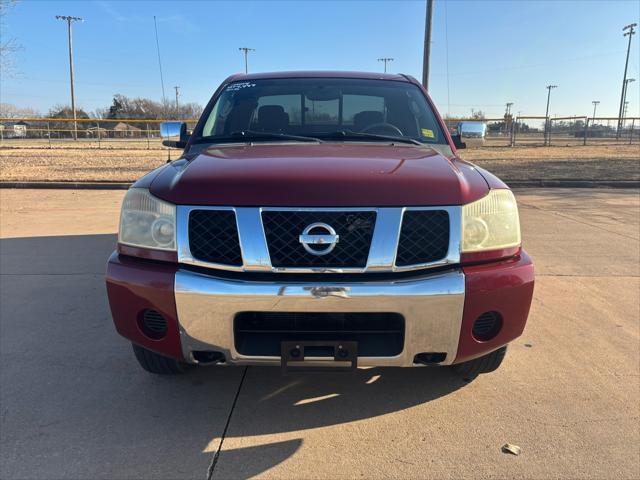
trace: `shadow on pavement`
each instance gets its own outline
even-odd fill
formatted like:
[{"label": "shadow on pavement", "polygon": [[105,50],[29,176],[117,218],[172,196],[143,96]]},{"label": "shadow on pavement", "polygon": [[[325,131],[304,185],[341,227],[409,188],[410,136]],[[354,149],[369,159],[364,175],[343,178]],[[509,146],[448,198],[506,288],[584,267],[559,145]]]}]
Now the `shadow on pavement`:
[{"label": "shadow on pavement", "polygon": [[2,409],[0,478],[63,478],[176,478],[205,476],[218,449],[228,417],[232,415],[225,438],[236,444],[264,435],[283,434],[285,439],[269,439],[266,444],[223,448],[213,476],[249,477],[264,472],[293,455],[303,443],[304,430],[367,419],[403,410],[442,397],[464,386],[465,382],[445,369],[361,369],[354,373],[296,373],[283,377],[279,368],[248,368],[235,409],[231,412],[244,368],[199,368],[181,377],[157,377],[140,370],[126,341],[114,333],[104,287],[104,265],[115,244],[115,235],[77,236],[0,239],[0,307],[1,401]]}]

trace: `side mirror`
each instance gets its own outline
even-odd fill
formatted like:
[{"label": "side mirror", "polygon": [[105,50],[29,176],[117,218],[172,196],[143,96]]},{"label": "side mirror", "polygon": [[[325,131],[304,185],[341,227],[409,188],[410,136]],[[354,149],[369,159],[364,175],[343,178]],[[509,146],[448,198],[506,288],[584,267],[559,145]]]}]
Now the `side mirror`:
[{"label": "side mirror", "polygon": [[464,149],[466,148],[466,144],[463,142],[462,141],[459,134],[457,134],[451,136],[455,146],[457,150]]},{"label": "side mirror", "polygon": [[483,122],[468,121],[466,122],[462,122],[458,124],[458,131],[459,141],[465,145],[465,147],[479,147],[484,145],[486,133],[486,124]]},{"label": "side mirror", "polygon": [[187,127],[185,122],[164,122],[160,124],[160,134],[163,139],[162,144],[165,146],[173,148],[183,148],[186,146],[189,136],[187,133]]}]

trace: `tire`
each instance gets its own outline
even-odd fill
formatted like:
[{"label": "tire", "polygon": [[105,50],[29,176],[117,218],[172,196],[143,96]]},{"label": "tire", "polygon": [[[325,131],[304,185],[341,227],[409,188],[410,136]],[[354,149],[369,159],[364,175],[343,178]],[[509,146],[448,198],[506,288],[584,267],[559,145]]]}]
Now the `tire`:
[{"label": "tire", "polygon": [[480,374],[493,372],[500,366],[505,357],[507,349],[507,345],[484,356],[462,363],[453,366],[454,371],[458,374],[468,378],[475,378]]},{"label": "tire", "polygon": [[148,372],[161,375],[171,375],[184,373],[188,365],[171,358],[160,355],[135,344],[132,344],[133,350],[136,358],[141,367]]}]

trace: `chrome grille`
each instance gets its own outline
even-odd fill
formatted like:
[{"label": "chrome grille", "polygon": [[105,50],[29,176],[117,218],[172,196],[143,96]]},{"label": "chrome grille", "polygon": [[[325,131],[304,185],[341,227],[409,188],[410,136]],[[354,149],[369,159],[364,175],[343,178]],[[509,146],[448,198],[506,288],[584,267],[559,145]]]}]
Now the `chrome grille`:
[{"label": "chrome grille", "polygon": [[[266,211],[262,212],[263,225],[272,266],[280,268],[318,267],[331,268],[362,268],[366,266],[375,224],[376,216],[376,211],[306,211],[287,210],[283,211]],[[310,225],[318,222],[325,223],[333,228],[339,236],[339,240],[334,249],[325,255],[314,255],[306,251],[299,239],[300,234]]]},{"label": "chrome grille", "polygon": [[193,257],[206,262],[237,266],[243,265],[236,223],[235,213],[230,210],[192,210],[189,216],[189,245]]},{"label": "chrome grille", "polygon": [[[300,273],[329,272],[350,273],[406,271],[458,264],[460,260],[461,206],[416,207],[308,208],[200,206],[177,206],[177,242],[179,263],[201,267],[240,272],[283,272]],[[314,243],[320,235],[323,242],[334,240],[336,234],[340,237],[333,250],[323,255],[314,255],[305,251],[301,236],[306,239],[307,247],[314,251],[323,250],[326,244]],[[304,230],[314,224],[323,223],[331,228],[327,235],[327,228]]]},{"label": "chrome grille", "polygon": [[404,266],[428,263],[445,258],[448,252],[450,228],[449,215],[445,210],[411,210],[404,213],[396,261],[396,266]]}]

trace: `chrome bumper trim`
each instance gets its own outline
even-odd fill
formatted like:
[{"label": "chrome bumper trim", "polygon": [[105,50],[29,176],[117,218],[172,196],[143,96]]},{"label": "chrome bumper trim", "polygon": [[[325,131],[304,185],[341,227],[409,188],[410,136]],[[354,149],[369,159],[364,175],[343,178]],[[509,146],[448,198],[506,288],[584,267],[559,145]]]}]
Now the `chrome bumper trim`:
[{"label": "chrome bumper trim", "polygon": [[236,314],[243,311],[288,312],[397,312],[405,317],[405,344],[401,354],[394,357],[360,357],[358,365],[387,366],[412,366],[414,355],[423,352],[447,352],[447,357],[443,364],[452,364],[457,352],[464,304],[464,274],[459,270],[427,275],[407,280],[358,282],[264,282],[223,279],[179,269],[175,277],[175,299],[181,331],[183,353],[186,359],[194,362],[192,352],[196,350],[215,350],[224,353],[229,364],[279,364],[280,357],[243,356],[236,351],[234,343],[233,322]]}]

